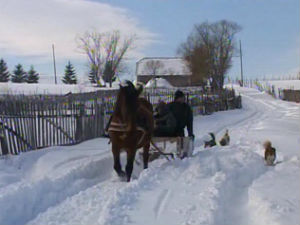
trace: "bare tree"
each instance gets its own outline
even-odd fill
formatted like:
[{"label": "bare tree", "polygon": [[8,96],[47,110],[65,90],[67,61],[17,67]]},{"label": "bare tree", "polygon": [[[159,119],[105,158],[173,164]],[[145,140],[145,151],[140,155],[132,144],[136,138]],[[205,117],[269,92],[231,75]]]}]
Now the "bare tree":
[{"label": "bare tree", "polygon": [[199,25],[195,25],[194,29],[188,37],[186,42],[182,43],[177,52],[182,55],[187,62],[192,73],[193,82],[197,82],[200,84],[205,84],[207,79],[212,79],[212,87],[216,89],[222,89],[224,82],[225,76],[231,66],[232,57],[235,51],[234,35],[242,29],[239,25],[233,22],[223,20],[213,23],[205,22]]},{"label": "bare tree", "polygon": [[121,43],[121,37],[119,31],[114,31],[109,33],[86,32],[83,36],[79,37],[79,46],[84,52],[88,58],[90,69],[95,72],[96,76],[96,80],[98,85],[102,85],[100,81],[101,77],[105,82],[110,82],[110,87],[112,86],[112,82],[115,78],[118,72],[120,72],[123,67],[121,65],[124,59],[125,55],[130,48],[133,42],[134,37],[125,38]]},{"label": "bare tree", "polygon": [[154,76],[158,74],[159,70],[162,70],[164,68],[164,64],[161,61],[157,60],[149,60],[149,62],[148,60],[144,66],[143,71],[143,72],[147,74],[149,74]]},{"label": "bare tree", "polygon": [[187,63],[190,70],[192,74],[191,78],[191,82],[195,85],[205,86],[206,82],[206,81],[209,77],[210,71],[211,70],[209,60],[208,49],[204,46],[196,46],[192,48],[189,48],[191,47],[184,44],[183,44],[180,51],[184,52],[183,53],[183,56]]}]

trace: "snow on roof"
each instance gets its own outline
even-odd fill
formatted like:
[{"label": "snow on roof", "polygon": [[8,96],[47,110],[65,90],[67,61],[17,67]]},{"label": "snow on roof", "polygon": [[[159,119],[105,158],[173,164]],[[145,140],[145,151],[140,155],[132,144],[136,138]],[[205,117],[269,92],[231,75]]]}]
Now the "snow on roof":
[{"label": "snow on roof", "polygon": [[173,88],[173,87],[168,81],[163,78],[154,78],[150,80],[149,80],[145,86],[147,88],[159,87],[162,88]]},{"label": "snow on roof", "polygon": [[[187,65],[183,59],[182,58],[174,57],[154,57],[152,58],[144,58],[137,62],[137,67],[136,74],[137,76],[146,75],[160,76],[169,75],[191,75],[191,73]],[[152,61],[158,61],[162,64],[161,65],[157,70],[156,74],[153,74],[153,71],[150,70],[146,64]]]}]

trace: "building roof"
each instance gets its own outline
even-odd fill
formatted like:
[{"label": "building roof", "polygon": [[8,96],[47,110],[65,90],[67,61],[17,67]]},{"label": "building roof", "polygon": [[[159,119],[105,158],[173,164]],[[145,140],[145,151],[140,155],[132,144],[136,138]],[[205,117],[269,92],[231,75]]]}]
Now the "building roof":
[{"label": "building roof", "polygon": [[[183,76],[184,75],[191,75],[191,73],[187,65],[183,59],[178,57],[147,57],[142,59],[137,62],[136,75],[139,76],[154,76],[179,75]],[[157,70],[156,74],[152,74],[154,73],[147,67],[147,63],[151,61],[159,61],[162,66],[160,66]]]}]

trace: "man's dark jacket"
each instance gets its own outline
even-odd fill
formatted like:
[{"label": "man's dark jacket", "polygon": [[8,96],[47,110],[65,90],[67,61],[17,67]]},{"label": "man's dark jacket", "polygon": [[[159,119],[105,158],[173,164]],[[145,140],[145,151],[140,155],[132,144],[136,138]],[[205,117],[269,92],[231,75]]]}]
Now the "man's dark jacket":
[{"label": "man's dark jacket", "polygon": [[184,130],[185,126],[187,126],[188,134],[188,136],[193,136],[193,115],[192,111],[190,107],[187,103],[173,102],[172,102],[168,104],[169,109],[173,114],[177,121],[175,133],[176,136],[184,136]]}]

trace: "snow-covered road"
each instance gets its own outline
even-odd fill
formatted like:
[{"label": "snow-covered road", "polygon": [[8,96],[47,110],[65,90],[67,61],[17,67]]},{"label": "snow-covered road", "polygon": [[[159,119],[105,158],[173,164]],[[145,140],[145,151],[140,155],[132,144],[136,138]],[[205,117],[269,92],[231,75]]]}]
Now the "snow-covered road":
[{"label": "snow-covered road", "polygon": [[[300,117],[299,104],[276,100],[266,94],[250,89],[236,87],[243,99],[243,109],[216,113],[209,116],[200,116],[195,118],[194,127],[196,138],[194,156],[183,160],[168,161],[161,159],[152,162],[146,171],[135,165],[134,174],[135,179],[129,183],[120,182],[112,170],[112,158],[107,139],[95,139],[72,147],[55,147],[14,156],[0,158],[0,224],[150,224],[250,224],[299,224],[300,206]],[[218,139],[223,135],[225,129],[229,129],[231,140],[230,146],[223,147],[217,146],[210,149],[203,149],[203,141],[208,132],[215,132]],[[277,151],[279,164],[274,167],[264,166],[262,142],[267,139],[271,140]]]}]

